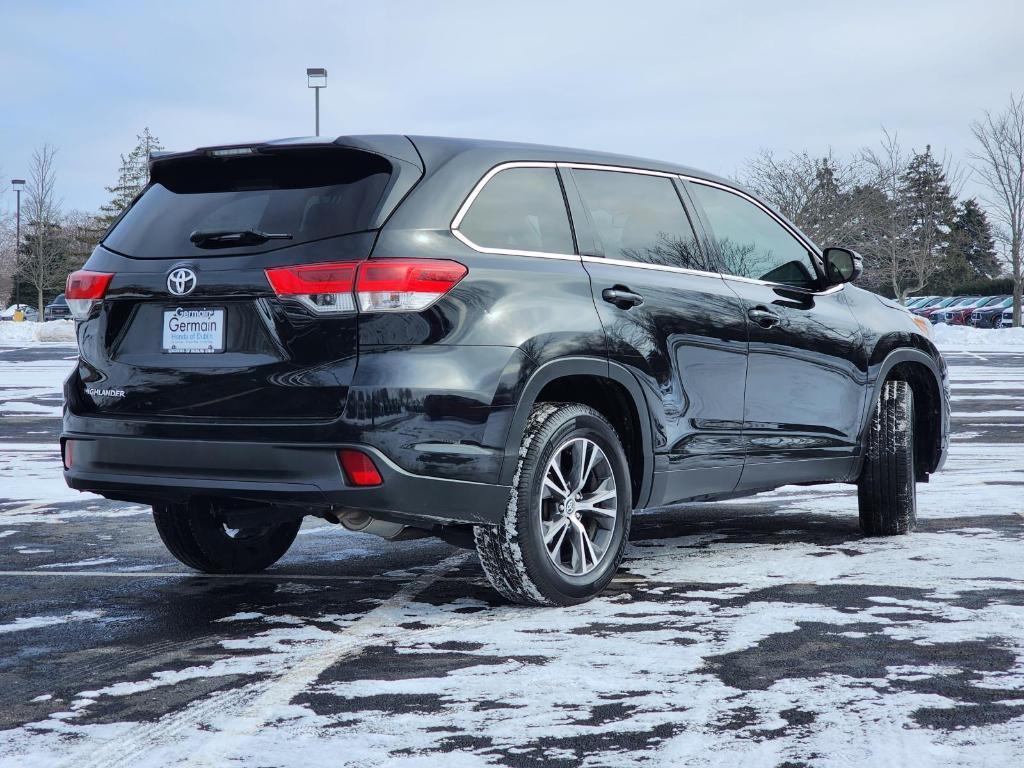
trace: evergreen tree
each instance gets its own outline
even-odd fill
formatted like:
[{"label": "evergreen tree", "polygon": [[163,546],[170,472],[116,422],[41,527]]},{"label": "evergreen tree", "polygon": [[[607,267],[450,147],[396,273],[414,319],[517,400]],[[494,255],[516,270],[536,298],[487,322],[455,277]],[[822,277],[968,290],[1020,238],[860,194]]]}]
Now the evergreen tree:
[{"label": "evergreen tree", "polygon": [[973,270],[972,278],[995,277],[999,275],[1001,270],[995,247],[995,238],[986,213],[974,199],[967,199],[962,203],[957,212],[952,227],[950,247],[951,254],[960,254]]},{"label": "evergreen tree", "polygon": [[906,263],[900,285],[900,299],[925,287],[936,272],[943,268],[949,245],[952,228],[956,214],[956,205],[944,167],[934,156],[929,145],[923,153],[914,153],[900,177],[897,204],[901,214],[899,218],[907,225],[899,235],[898,248],[903,252]]},{"label": "evergreen tree", "polygon": [[163,147],[147,126],[142,134],[137,135],[137,144],[127,156],[122,154],[117,183],[105,189],[112,195],[111,201],[100,208],[100,219],[104,227],[108,227],[128,206],[147,184],[149,179],[148,163],[151,152],[162,150]]},{"label": "evergreen tree", "polygon": [[974,199],[968,199],[958,206],[951,228],[947,250],[941,268],[928,280],[928,291],[942,294],[952,294],[958,292],[958,286],[997,276],[1000,268],[995,250],[993,235],[985,213]]}]

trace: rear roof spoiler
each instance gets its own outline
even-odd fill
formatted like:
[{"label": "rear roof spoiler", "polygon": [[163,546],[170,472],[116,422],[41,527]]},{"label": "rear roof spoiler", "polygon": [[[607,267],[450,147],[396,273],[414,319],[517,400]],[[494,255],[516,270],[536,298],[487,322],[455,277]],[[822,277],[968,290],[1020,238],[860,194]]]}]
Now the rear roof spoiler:
[{"label": "rear roof spoiler", "polygon": [[296,137],[274,140],[206,146],[186,151],[155,151],[150,153],[149,164],[151,172],[154,165],[168,160],[209,154],[215,151],[239,149],[252,149],[258,152],[292,148],[335,146],[360,150],[384,156],[410,164],[423,172],[423,163],[415,147],[409,139],[400,135],[362,135],[364,136],[318,137]]}]

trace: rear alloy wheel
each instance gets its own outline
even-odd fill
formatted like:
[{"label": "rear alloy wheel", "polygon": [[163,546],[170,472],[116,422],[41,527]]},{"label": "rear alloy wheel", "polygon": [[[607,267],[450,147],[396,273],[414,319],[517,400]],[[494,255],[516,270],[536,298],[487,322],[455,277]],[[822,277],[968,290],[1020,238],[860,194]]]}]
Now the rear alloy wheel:
[{"label": "rear alloy wheel", "polygon": [[596,410],[584,405],[543,403],[534,407],[524,434],[512,495],[503,520],[496,526],[477,526],[473,533],[484,571],[495,588],[510,601],[530,605],[569,605],[584,602],[601,592],[614,577],[628,539],[631,505],[630,479],[624,452],[614,429]]},{"label": "rear alloy wheel", "polygon": [[231,529],[213,513],[209,504],[198,502],[188,504],[158,504],[153,506],[154,520],[161,538],[169,551],[182,563],[197,570],[209,573],[252,573],[262,571],[280,559],[288,550],[295,538],[301,523],[300,518]]},{"label": "rear alloy wheel", "polygon": [[884,383],[876,406],[868,438],[867,452],[858,485],[859,519],[862,532],[870,536],[899,535],[909,533],[916,524],[916,486],[914,440],[914,406],[912,390],[907,382],[890,380]]}]

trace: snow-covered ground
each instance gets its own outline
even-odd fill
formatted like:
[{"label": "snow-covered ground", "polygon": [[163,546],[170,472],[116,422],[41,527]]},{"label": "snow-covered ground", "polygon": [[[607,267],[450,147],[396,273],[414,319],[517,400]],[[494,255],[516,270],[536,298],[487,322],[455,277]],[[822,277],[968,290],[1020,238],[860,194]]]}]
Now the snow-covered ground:
[{"label": "snow-covered ground", "polygon": [[40,323],[34,322],[20,322],[6,321],[0,322],[0,346],[21,346],[27,343],[56,343],[65,344],[75,342],[75,322],[71,320],[52,320]]},{"label": "snow-covered ground", "polygon": [[35,433],[54,428],[56,411],[18,409],[18,402],[55,410],[72,349],[0,354],[0,620],[0,766],[436,766],[780,766],[1016,766],[1024,764],[1024,508],[1024,350],[974,348],[950,355],[954,433],[948,467],[919,488],[919,529],[913,536],[864,540],[856,530],[856,492],[848,486],[788,487],[747,499],[639,514],[622,572],[602,598],[571,609],[523,609],[502,604],[484,582],[475,555],[427,540],[394,544],[309,522],[289,555],[272,571],[252,579],[192,577],[163,552],[144,508],[71,493],[62,486],[57,446]]},{"label": "snow-covered ground", "polygon": [[1003,349],[1020,351],[1024,350],[1024,327],[991,329],[943,324],[933,326],[936,346],[943,351],[967,350],[976,349],[996,350]]}]

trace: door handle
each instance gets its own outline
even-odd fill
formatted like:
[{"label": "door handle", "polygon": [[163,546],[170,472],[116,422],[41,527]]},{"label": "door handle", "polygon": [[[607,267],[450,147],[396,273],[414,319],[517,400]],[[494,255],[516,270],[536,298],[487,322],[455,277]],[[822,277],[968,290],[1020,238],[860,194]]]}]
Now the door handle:
[{"label": "door handle", "polygon": [[779,326],[781,319],[779,315],[769,310],[765,307],[760,306],[748,309],[748,317],[758,325],[763,328],[767,329]]},{"label": "door handle", "polygon": [[641,295],[631,291],[628,287],[622,286],[616,286],[612,288],[607,288],[602,291],[602,298],[606,301],[621,309],[627,310],[635,306],[641,305],[645,300]]}]

